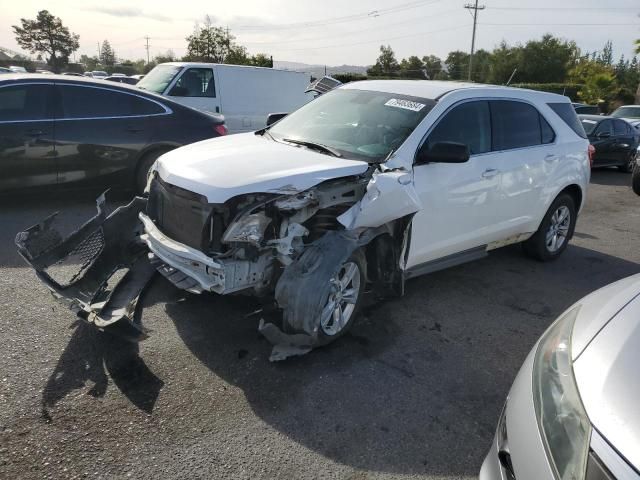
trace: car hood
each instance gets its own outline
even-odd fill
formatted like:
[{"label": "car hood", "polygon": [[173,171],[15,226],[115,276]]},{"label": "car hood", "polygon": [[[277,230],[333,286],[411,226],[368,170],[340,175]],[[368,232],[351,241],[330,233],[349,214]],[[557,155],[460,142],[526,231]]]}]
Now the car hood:
[{"label": "car hood", "polygon": [[[637,371],[640,360],[640,296],[636,295],[618,311],[613,313],[613,317],[591,341],[574,363],[574,370],[578,389],[588,416],[595,429],[636,469],[640,469],[640,410],[637,405],[640,398],[640,376]],[[636,293],[640,295],[640,275],[636,277]]]},{"label": "car hood", "polygon": [[210,139],[173,150],[161,156],[154,168],[165,182],[205,196],[210,203],[222,203],[237,195],[256,192],[293,193],[308,189],[326,180],[364,173],[369,166],[366,162],[337,158],[310,150],[306,148],[280,143],[253,133],[245,133]]}]

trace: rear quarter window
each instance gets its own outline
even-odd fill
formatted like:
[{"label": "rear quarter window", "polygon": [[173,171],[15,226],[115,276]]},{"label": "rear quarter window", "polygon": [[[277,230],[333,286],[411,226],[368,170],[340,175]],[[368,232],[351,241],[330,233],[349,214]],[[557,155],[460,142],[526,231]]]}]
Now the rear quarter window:
[{"label": "rear quarter window", "polygon": [[573,106],[569,103],[548,103],[547,105],[573,130],[576,134],[582,138],[588,138],[581,123],[577,115]]}]

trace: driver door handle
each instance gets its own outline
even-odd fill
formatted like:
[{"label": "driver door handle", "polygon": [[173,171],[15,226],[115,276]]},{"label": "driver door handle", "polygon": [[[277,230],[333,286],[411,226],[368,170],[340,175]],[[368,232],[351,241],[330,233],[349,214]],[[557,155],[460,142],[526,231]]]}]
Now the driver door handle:
[{"label": "driver door handle", "polygon": [[489,179],[494,177],[500,173],[500,171],[499,170],[490,168],[490,169],[485,170],[482,174],[482,178]]},{"label": "driver door handle", "polygon": [[544,160],[549,163],[558,160],[558,156],[554,154],[549,154],[545,156]]}]

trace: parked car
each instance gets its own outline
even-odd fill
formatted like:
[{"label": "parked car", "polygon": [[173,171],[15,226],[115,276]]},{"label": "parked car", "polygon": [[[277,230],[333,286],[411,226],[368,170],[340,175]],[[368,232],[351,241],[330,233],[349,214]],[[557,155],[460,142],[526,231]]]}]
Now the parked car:
[{"label": "parked car", "polygon": [[0,74],[4,74],[13,73],[10,69],[2,67],[0,67]]},{"label": "parked car", "polygon": [[205,111],[224,113],[229,133],[253,131],[265,127],[267,116],[274,112],[290,112],[301,106],[313,98],[313,94],[306,94],[305,89],[309,82],[309,76],[304,73],[257,67],[203,63],[190,63],[174,62],[157,65],[136,85],[143,89],[167,96],[180,103]]},{"label": "parked car", "polygon": [[525,361],[514,382],[500,417],[494,441],[481,469],[480,480],[543,480],[570,479],[583,480],[638,479],[640,469],[640,418],[638,407],[640,384],[637,365],[640,361],[640,275],[635,275],[605,287],[580,300],[561,315],[542,336]]},{"label": "parked car", "polygon": [[579,103],[574,103],[572,104],[577,114],[601,115],[600,108],[596,105],[590,105]]},{"label": "parked car", "polygon": [[27,73],[27,71],[24,67],[20,66],[10,66],[9,69],[14,73]]},{"label": "parked car", "polygon": [[636,164],[634,167],[632,174],[632,188],[634,192],[638,195],[640,195],[640,146],[639,146],[636,153]]},{"label": "parked car", "polygon": [[86,75],[80,73],[74,72],[65,72],[61,74],[63,75],[70,76],[77,76],[81,77]]},{"label": "parked car", "polygon": [[[360,308],[367,281],[380,293],[403,292],[404,280],[483,257],[492,249],[523,241],[526,253],[542,261],[556,260],[567,247],[590,180],[589,142],[567,97],[543,92],[452,82],[410,81],[351,82],[324,94],[269,127],[258,131],[200,142],[166,153],[154,164],[148,185],[148,199],[139,198],[106,219],[102,213],[65,242],[49,221],[19,234],[18,249],[49,287],[102,329],[123,329],[140,338],[145,332],[126,317],[145,283],[156,268],[179,288],[195,293],[244,294],[274,298],[283,312],[283,329],[268,323],[259,329],[274,344],[273,359],[304,353],[339,337],[349,329]],[[101,261],[88,278],[79,273],[68,288],[52,280],[48,272],[97,231],[104,232]],[[128,268],[136,283],[106,304],[104,287],[116,268]],[[131,249],[142,241],[147,250]]]},{"label": "parked car", "polygon": [[604,116],[584,115],[579,115],[580,120],[591,144],[596,149],[593,158],[593,167],[603,167],[616,166],[622,171],[628,173],[632,171],[636,160],[637,149],[640,143],[640,132],[634,128],[626,121],[618,118]]},{"label": "parked car", "polygon": [[624,119],[637,129],[640,129],[640,105],[628,105],[626,106],[622,106],[615,110],[611,115],[611,117]]},{"label": "parked car", "polygon": [[83,75],[91,78],[102,79],[103,79],[109,76],[107,72],[103,71],[91,71],[83,73],[85,74]]},{"label": "parked car", "polygon": [[108,76],[110,77],[105,77],[104,81],[105,80],[132,85],[138,84],[138,80],[132,77],[122,76]]},{"label": "parked car", "polygon": [[135,75],[131,75],[131,78],[134,78],[139,81],[140,80],[146,76],[143,74],[137,74]]},{"label": "parked car", "polygon": [[68,187],[98,185],[144,188],[149,167],[159,155],[178,146],[224,134],[223,118],[219,115],[208,115],[178,104],[168,99],[127,86],[82,78],[51,75],[12,75],[0,76],[0,164],[2,168],[0,179],[0,192],[22,190],[27,187],[51,186]]},{"label": "parked car", "polygon": [[35,73],[42,74],[52,74],[52,72],[47,70],[41,69],[36,69]]}]

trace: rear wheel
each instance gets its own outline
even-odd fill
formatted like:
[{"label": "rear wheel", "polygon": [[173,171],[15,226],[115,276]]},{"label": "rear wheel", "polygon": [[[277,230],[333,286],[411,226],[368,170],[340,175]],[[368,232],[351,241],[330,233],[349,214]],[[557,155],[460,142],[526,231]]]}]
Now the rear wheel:
[{"label": "rear wheel", "polygon": [[628,160],[627,161],[624,165],[618,166],[619,170],[625,173],[630,173],[634,171],[634,168],[636,164],[636,159],[638,158],[638,154],[637,150],[634,150],[629,156]]},{"label": "rear wheel", "polygon": [[632,176],[632,188],[634,192],[638,195],[640,195],[640,165],[636,165],[634,168]]},{"label": "rear wheel", "polygon": [[169,151],[166,148],[161,150],[156,150],[146,153],[139,162],[136,172],[135,179],[135,190],[137,195],[143,194],[147,184],[149,171],[159,156]]},{"label": "rear wheel", "polygon": [[567,194],[561,194],[555,200],[547,212],[535,234],[524,243],[525,252],[529,255],[541,261],[549,261],[554,260],[559,257],[566,248],[568,243],[574,232],[576,219],[576,207],[573,198]]}]

